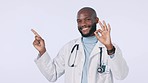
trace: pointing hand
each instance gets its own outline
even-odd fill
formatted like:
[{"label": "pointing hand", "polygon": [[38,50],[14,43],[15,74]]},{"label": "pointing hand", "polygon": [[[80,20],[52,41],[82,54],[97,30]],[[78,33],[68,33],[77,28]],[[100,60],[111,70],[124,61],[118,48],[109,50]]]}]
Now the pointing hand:
[{"label": "pointing hand", "polygon": [[31,29],[31,30],[34,34],[35,36],[35,40],[33,42],[34,47],[39,51],[40,55],[42,55],[46,52],[45,43],[43,39],[41,37],[35,30]]}]

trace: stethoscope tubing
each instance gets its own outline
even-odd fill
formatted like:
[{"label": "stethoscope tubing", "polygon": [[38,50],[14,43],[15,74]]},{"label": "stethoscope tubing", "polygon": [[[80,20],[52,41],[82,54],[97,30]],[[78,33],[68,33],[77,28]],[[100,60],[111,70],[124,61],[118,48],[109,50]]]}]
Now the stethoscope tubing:
[{"label": "stethoscope tubing", "polygon": [[[75,44],[72,49],[68,60],[68,66],[71,67],[75,67],[75,62],[77,57],[77,53],[79,49],[79,44]],[[100,48],[100,64],[98,68],[97,67],[97,71],[100,73],[103,73],[104,70],[102,68],[102,47],[98,47]],[[76,54],[75,54],[73,63],[71,65],[70,62],[71,56],[75,49],[76,47]]]},{"label": "stethoscope tubing", "polygon": [[[70,67],[74,67],[75,65],[76,58],[77,56],[77,52],[79,49],[79,44],[75,44],[72,49],[68,60],[68,64]],[[71,57],[71,56],[75,48],[76,48],[76,52],[73,63],[70,65],[70,62],[69,64]]]}]

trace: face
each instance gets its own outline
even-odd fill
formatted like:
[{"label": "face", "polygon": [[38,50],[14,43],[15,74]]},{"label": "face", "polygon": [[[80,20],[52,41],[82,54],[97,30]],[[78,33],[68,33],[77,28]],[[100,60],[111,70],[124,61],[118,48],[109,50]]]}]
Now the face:
[{"label": "face", "polygon": [[85,37],[93,36],[95,31],[96,31],[96,29],[97,19],[96,21],[97,18],[93,16],[90,12],[85,12],[87,11],[78,13],[77,20],[78,25],[78,29],[82,36]]}]

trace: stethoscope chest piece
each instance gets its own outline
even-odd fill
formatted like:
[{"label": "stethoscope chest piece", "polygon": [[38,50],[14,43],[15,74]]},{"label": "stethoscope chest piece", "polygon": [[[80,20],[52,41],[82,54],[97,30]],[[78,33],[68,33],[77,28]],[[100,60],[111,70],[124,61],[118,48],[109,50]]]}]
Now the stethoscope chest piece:
[{"label": "stethoscope chest piece", "polygon": [[103,65],[102,62],[102,47],[98,47],[100,48],[100,64],[98,68],[97,69],[98,72],[101,73],[105,72],[106,68],[106,65]]},{"label": "stethoscope chest piece", "polygon": [[100,73],[101,73],[105,72],[106,66],[104,65],[100,66],[102,67],[98,67],[97,71]]}]

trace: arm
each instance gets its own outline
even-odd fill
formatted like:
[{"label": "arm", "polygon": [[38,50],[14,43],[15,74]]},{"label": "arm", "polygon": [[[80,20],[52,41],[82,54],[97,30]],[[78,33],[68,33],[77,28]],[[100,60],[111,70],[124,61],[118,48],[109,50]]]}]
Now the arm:
[{"label": "arm", "polygon": [[45,43],[43,39],[41,37],[36,31],[32,29],[32,31],[35,35],[35,39],[33,43],[34,47],[39,51],[39,56],[35,61],[42,74],[50,81],[56,81],[58,77],[59,77],[65,72],[64,69],[65,64],[64,66],[64,60],[63,56],[64,57],[62,53],[62,51],[59,53],[57,57],[53,60],[51,60],[51,59],[47,52],[46,53]]},{"label": "arm", "polygon": [[64,74],[65,70],[64,68],[65,68],[64,60],[63,56],[59,53],[53,60],[51,58],[46,51],[41,57],[35,60],[35,62],[37,65],[37,66],[41,72],[46,78],[47,80],[53,82],[57,80],[57,78]]},{"label": "arm", "polygon": [[114,55],[114,57],[113,58],[109,58],[109,62],[108,63],[110,67],[114,77],[117,79],[122,80],[128,75],[129,69],[125,60],[122,55],[120,48],[116,45],[114,45],[116,49]]},{"label": "arm", "polygon": [[[127,65],[126,62],[122,56],[121,50],[118,48],[118,46],[112,44],[110,34],[111,29],[109,23],[107,26],[104,20],[102,24],[99,20],[98,22],[101,27],[101,29],[99,29],[96,31],[94,33],[98,40],[103,44],[104,44],[107,50],[107,52],[110,57],[111,54],[111,57],[109,59],[109,65],[111,68],[111,72],[112,70],[113,76],[117,79],[124,79],[127,75],[129,70]],[[97,34],[99,33],[102,35]],[[113,58],[112,56],[113,54]]]}]

